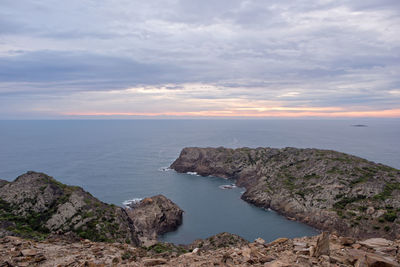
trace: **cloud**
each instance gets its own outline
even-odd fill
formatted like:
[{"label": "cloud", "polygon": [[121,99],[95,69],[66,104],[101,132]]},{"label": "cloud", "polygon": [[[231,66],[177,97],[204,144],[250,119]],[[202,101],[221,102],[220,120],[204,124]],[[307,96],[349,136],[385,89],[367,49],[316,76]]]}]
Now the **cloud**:
[{"label": "cloud", "polygon": [[[273,104],[292,106],[357,108],[361,106],[371,110],[394,109],[399,107],[399,95],[395,93],[400,84],[400,10],[397,0],[368,0],[359,2],[342,0],[296,1],[273,1],[223,0],[219,1],[169,0],[140,1],[136,0],[74,0],[63,2],[47,0],[25,2],[4,0],[0,12],[0,97],[7,98],[4,109],[9,115],[21,108],[18,104],[28,99],[36,106],[36,110],[52,110],[51,101],[44,102],[37,99],[51,99],[58,97],[67,103],[74,102],[77,95],[89,93],[97,101],[96,94],[126,90],[131,93],[130,88],[144,87],[160,93],[157,88],[172,86],[168,103],[162,105],[164,112],[177,107],[179,101],[209,100],[244,101],[249,104],[259,101],[277,101]],[[117,108],[111,103],[98,102],[90,111],[97,112]],[[144,106],[155,110],[160,107],[153,103],[148,90],[147,97],[140,98]],[[205,108],[200,102],[192,102],[186,109]],[[126,112],[139,112],[138,103],[126,108]],[[188,84],[206,86],[207,90],[200,89],[192,90]],[[83,110],[89,107],[86,102],[75,106]],[[57,100],[57,107],[65,106]]]}]

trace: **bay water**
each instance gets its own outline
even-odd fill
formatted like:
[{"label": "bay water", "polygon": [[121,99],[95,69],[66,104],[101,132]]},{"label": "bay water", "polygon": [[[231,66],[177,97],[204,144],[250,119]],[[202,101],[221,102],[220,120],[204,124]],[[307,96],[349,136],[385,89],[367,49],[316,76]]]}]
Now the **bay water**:
[{"label": "bay water", "polygon": [[[81,186],[102,201],[122,206],[124,201],[160,194],[164,195],[176,203],[184,210],[183,225],[176,231],[163,235],[159,240],[183,244],[187,244],[199,238],[205,238],[221,232],[230,232],[241,236],[251,241],[260,236],[268,241],[280,237],[297,237],[317,234],[316,230],[301,223],[290,221],[272,211],[267,211],[253,206],[239,199],[244,188],[220,189],[221,185],[231,184],[231,181],[215,177],[203,177],[187,174],[179,174],[166,168],[178,157],[181,149],[187,146],[212,147],[222,146],[234,148],[241,147],[290,147],[332,149],[362,157],[377,162],[400,168],[400,120],[396,119],[290,120],[266,120],[96,120],[0,121],[0,178],[10,181],[29,170],[43,172],[66,184]],[[354,127],[360,123],[368,127]]]}]

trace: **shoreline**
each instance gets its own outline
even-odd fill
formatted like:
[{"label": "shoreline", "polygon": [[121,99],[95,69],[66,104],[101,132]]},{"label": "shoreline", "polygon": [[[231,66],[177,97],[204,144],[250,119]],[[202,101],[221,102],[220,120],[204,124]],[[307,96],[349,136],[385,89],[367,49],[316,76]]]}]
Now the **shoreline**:
[{"label": "shoreline", "polygon": [[255,206],[266,209],[270,208],[287,219],[292,219],[312,227],[319,231],[337,231],[339,234],[358,238],[383,237],[390,239],[400,238],[400,227],[397,213],[400,212],[400,194],[394,193],[400,191],[400,171],[394,168],[382,164],[378,164],[355,156],[330,150],[286,148],[282,149],[268,148],[244,148],[232,149],[220,147],[216,148],[184,148],[178,158],[169,167],[180,173],[194,172],[202,176],[212,176],[236,180],[236,185],[247,189],[240,198]]}]

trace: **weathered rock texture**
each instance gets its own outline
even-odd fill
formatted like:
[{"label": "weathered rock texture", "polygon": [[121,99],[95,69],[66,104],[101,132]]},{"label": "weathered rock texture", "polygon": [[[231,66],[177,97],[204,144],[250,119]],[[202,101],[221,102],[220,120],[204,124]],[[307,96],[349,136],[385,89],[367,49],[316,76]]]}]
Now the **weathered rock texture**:
[{"label": "weathered rock texture", "polygon": [[[259,237],[254,243],[240,242],[229,244],[222,242],[223,246],[214,248],[198,247],[189,250],[185,247],[176,246],[171,244],[159,243],[149,247],[135,247],[129,244],[92,242],[88,240],[83,240],[79,242],[71,242],[60,239],[51,239],[39,242],[29,241],[16,237],[7,237],[0,239],[0,266],[7,266],[140,266],[171,266],[175,267],[218,266],[232,267],[237,266],[262,266],[277,267],[338,266],[342,267],[353,266],[376,266],[399,267],[399,241],[391,241],[384,239],[371,239],[360,241],[348,238],[325,234],[325,237],[308,237],[293,239],[281,238],[267,244]],[[221,240],[229,238],[229,233],[209,238],[206,240]],[[324,249],[319,249],[317,239],[323,240],[329,244],[323,244]],[[315,255],[317,250],[326,252],[320,255]]]},{"label": "weathered rock texture", "polygon": [[236,179],[237,185],[245,187],[247,191],[241,196],[244,200],[264,208],[270,208],[288,217],[293,218],[323,230],[335,230],[343,235],[363,238],[379,236],[391,239],[400,238],[400,220],[398,216],[400,209],[400,171],[384,165],[374,163],[358,157],[330,150],[285,148],[283,149],[265,148],[252,149],[248,148],[231,149],[223,148],[194,148],[184,148],[179,157],[170,167],[178,172],[196,172],[201,175],[206,176],[211,175],[219,177]]},{"label": "weathered rock texture", "polygon": [[177,229],[178,226],[182,224],[182,217],[183,211],[174,203],[163,195],[159,195],[143,199],[138,203],[131,205],[127,212],[138,232],[140,240],[145,244],[149,241],[156,241],[157,236]]},{"label": "weathered rock texture", "polygon": [[171,201],[161,195],[145,199],[133,209],[126,209],[101,202],[90,194],[79,187],[65,185],[42,173],[29,172],[18,177],[12,182],[0,182],[0,236],[13,235],[40,240],[53,235],[61,235],[68,236],[73,239],[82,238],[94,241],[121,242],[137,245],[141,245],[143,240],[154,240],[160,234],[173,230],[182,222],[182,211]]},{"label": "weathered rock texture", "polygon": [[73,186],[68,186],[59,182],[43,173],[29,172],[20,176],[10,183],[3,185],[0,189],[0,208],[1,236],[7,234],[40,239],[47,237],[50,233],[55,234],[63,234],[68,233],[81,238],[86,238],[95,241],[114,241],[127,242],[135,244],[139,244],[138,238],[132,222],[123,208],[103,203],[81,188]]},{"label": "weathered rock texture", "polygon": [[246,245],[250,242],[237,235],[225,232],[218,234],[205,239],[200,239],[196,240],[191,244],[187,246],[188,248],[192,250],[196,248],[198,248],[204,251],[209,250],[214,250],[219,248],[228,247],[238,247]]}]

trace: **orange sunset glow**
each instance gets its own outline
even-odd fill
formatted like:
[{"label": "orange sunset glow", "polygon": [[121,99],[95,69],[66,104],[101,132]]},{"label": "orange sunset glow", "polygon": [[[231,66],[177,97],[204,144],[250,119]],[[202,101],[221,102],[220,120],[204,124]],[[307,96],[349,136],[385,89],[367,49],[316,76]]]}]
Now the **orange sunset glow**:
[{"label": "orange sunset glow", "polygon": [[400,118],[400,109],[367,111],[331,111],[327,110],[326,112],[310,111],[302,111],[300,107],[296,113],[294,109],[289,109],[290,111],[284,111],[286,108],[281,108],[282,111],[258,112],[242,112],[233,110],[231,111],[210,111],[188,112],[162,112],[158,113],[134,112],[79,112],[63,113],[60,115],[71,116],[136,116],[155,117],[162,116],[185,117],[255,117],[259,118],[276,117],[294,118],[303,117],[323,117],[332,118],[337,117],[341,118],[360,117],[383,118]]}]

